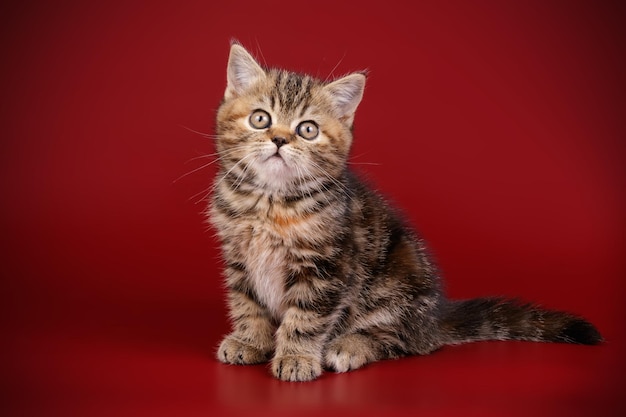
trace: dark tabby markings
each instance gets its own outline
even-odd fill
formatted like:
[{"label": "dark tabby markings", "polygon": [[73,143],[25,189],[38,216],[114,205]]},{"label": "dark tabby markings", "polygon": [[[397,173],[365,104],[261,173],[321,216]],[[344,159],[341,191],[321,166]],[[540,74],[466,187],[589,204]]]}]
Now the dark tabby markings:
[{"label": "dark tabby markings", "polygon": [[278,71],[274,88],[276,93],[278,96],[278,102],[281,108],[288,111],[291,111],[297,108],[309,98],[311,84],[308,79],[308,77],[293,73],[286,73],[283,71]]},{"label": "dark tabby markings", "polygon": [[[414,354],[428,354],[444,345],[484,340],[520,340],[596,344],[603,339],[593,324],[573,315],[501,298],[484,298],[462,301],[450,301],[443,295],[440,278],[422,240],[384,200],[348,169],[346,163],[352,138],[352,114],[337,115],[345,105],[345,94],[337,101],[336,90],[323,81],[283,70],[268,70],[247,96],[230,98],[219,107],[217,125],[217,147],[222,157],[210,210],[212,222],[222,243],[229,308],[234,331],[222,341],[217,356],[222,362],[239,364],[264,362],[271,359],[274,377],[291,381],[307,381],[320,376],[323,367],[341,372],[357,368],[374,361]],[[252,153],[275,132],[291,129],[310,110],[331,122],[321,128],[326,140],[309,142],[294,140],[287,143],[291,158],[305,168],[281,171],[270,181],[254,172],[266,166]],[[250,131],[239,122],[256,102],[268,103],[278,119],[269,131]],[[354,74],[343,79],[342,88],[356,79],[360,91],[354,91],[360,100],[364,79]],[[239,50],[240,65],[251,65]]]},{"label": "dark tabby markings", "polygon": [[273,112],[275,110],[276,102],[276,98],[274,94],[273,94],[271,95],[270,96],[270,106]]},{"label": "dark tabby markings", "polygon": [[500,298],[480,298],[449,303],[441,325],[446,330],[451,343],[459,343],[482,340],[520,340],[575,343],[584,344],[596,344],[601,342],[602,338],[598,331],[589,323],[577,317],[564,312],[545,310],[531,304]]},{"label": "dark tabby markings", "polygon": [[310,103],[309,95],[307,93],[304,97],[301,110],[300,109],[299,117],[302,118],[306,112],[310,107],[311,104]]}]

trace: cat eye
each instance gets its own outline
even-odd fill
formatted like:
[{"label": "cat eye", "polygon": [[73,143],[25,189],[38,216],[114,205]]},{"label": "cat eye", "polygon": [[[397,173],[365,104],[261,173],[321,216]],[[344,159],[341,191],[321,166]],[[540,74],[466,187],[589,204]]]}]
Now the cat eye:
[{"label": "cat eye", "polygon": [[271,117],[266,111],[258,109],[251,114],[249,118],[249,122],[252,127],[256,129],[264,129],[268,128],[271,124]]},{"label": "cat eye", "polygon": [[306,121],[299,124],[296,129],[296,133],[303,138],[309,140],[313,140],[318,136],[319,132],[319,128],[317,124],[311,121]]}]

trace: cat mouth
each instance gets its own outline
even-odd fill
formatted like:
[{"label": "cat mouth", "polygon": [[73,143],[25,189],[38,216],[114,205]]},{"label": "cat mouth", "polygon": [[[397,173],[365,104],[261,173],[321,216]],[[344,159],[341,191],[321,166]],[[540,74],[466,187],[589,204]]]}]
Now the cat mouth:
[{"label": "cat mouth", "polygon": [[265,159],[264,163],[268,169],[272,170],[276,173],[285,173],[285,170],[290,171],[291,167],[290,161],[281,153],[277,151]]},{"label": "cat mouth", "polygon": [[267,163],[271,165],[285,165],[285,162],[283,158],[280,154],[276,153],[267,158],[264,163]]},{"label": "cat mouth", "polygon": [[266,161],[273,161],[286,163],[285,159],[284,158],[280,153],[278,150],[277,151],[266,159]]}]

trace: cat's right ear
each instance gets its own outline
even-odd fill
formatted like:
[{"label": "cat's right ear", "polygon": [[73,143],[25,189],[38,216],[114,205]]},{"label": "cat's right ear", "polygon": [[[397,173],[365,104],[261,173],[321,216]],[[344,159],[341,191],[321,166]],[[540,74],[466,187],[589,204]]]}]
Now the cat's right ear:
[{"label": "cat's right ear", "polygon": [[227,73],[227,86],[224,98],[227,99],[241,95],[255,84],[266,76],[265,72],[248,51],[237,43],[232,43],[228,62]]}]

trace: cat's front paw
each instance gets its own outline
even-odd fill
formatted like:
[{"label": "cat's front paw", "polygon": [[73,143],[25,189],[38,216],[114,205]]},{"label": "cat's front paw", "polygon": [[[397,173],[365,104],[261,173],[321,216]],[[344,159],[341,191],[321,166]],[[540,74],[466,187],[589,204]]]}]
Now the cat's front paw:
[{"label": "cat's front paw", "polygon": [[305,355],[286,355],[284,356],[275,357],[272,362],[272,373],[277,378],[286,381],[310,381],[315,379],[321,375],[322,369],[320,361],[316,357]]},{"label": "cat's front paw", "polygon": [[217,357],[221,362],[229,364],[255,364],[267,362],[269,360],[270,352],[264,351],[254,346],[243,342],[232,335],[228,335],[221,343],[217,353]]}]

